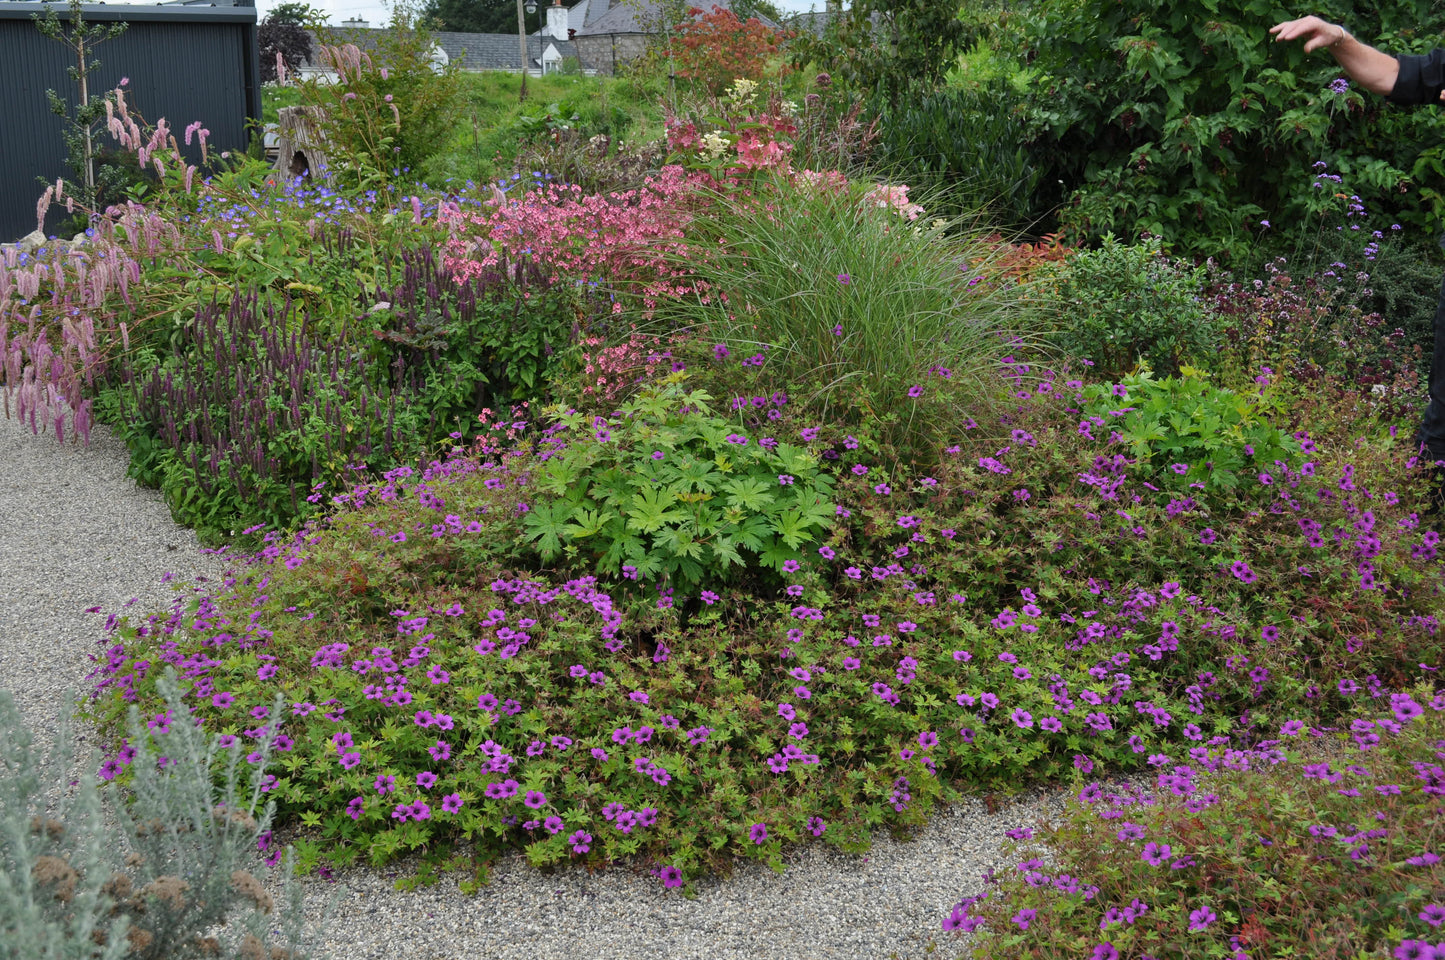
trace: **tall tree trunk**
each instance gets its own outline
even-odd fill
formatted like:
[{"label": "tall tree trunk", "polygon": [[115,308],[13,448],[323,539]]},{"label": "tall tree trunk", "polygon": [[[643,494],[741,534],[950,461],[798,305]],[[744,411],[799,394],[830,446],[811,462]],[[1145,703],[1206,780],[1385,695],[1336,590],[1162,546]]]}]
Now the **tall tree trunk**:
[{"label": "tall tree trunk", "polygon": [[[91,123],[87,121],[84,130],[84,153],[86,197],[88,203],[94,205],[93,133]],[[81,117],[88,117],[86,110],[88,106],[88,80],[85,59],[85,44],[83,35],[77,38],[76,48],[78,60]]]}]

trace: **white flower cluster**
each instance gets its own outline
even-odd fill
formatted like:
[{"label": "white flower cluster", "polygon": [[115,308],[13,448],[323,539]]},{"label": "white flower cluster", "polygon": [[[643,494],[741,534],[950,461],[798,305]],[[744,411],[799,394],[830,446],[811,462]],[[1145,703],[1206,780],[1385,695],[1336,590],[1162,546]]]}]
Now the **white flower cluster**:
[{"label": "white flower cluster", "polygon": [[726,95],[727,99],[739,106],[749,106],[756,96],[758,86],[757,82],[744,78],[737,78],[729,88]]},{"label": "white flower cluster", "polygon": [[730,142],[718,132],[714,131],[704,135],[701,139],[700,154],[704,160],[711,162],[716,160],[729,148]]}]

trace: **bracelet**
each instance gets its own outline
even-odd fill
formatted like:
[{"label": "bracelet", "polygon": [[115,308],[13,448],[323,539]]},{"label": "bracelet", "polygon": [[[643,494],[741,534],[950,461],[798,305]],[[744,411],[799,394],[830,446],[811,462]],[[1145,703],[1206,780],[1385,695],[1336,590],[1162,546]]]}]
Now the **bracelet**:
[{"label": "bracelet", "polygon": [[1336,47],[1349,37],[1348,32],[1340,25],[1341,35],[1338,39],[1327,45],[1328,50]]}]

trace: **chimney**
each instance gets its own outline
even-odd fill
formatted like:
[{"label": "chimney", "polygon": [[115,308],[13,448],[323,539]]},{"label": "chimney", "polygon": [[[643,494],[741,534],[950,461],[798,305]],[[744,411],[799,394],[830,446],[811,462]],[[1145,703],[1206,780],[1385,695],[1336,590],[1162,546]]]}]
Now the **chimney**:
[{"label": "chimney", "polygon": [[342,22],[342,26],[346,28],[359,29],[366,29],[370,27],[368,21],[359,17],[354,17]]},{"label": "chimney", "polygon": [[554,4],[547,8],[545,35],[563,41],[568,40],[568,10],[562,6],[560,0],[554,0]]}]

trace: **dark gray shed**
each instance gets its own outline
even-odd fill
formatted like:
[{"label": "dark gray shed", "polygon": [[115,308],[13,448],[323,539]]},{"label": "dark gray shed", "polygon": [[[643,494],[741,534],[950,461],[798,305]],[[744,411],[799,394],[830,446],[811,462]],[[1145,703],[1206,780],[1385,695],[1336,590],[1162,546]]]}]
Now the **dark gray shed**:
[{"label": "dark gray shed", "polygon": [[[127,76],[127,104],[150,124],[164,116],[174,132],[199,119],[210,130],[209,149],[243,151],[248,143],[247,119],[262,117],[254,0],[208,0],[204,3],[138,4],[82,4],[82,14],[88,22],[126,21],[128,31],[96,48],[101,67],[91,76],[91,90],[109,90]],[[43,190],[36,177],[72,179],[62,138],[62,121],[49,111],[45,90],[52,89],[74,103],[77,93],[65,70],[74,63],[64,46],[41,35],[29,16],[54,8],[63,22],[70,16],[65,4],[0,0],[0,165],[0,241],[14,240],[36,228],[35,204]],[[46,226],[52,229],[64,213],[63,206],[53,207]],[[98,141],[110,145],[110,135],[101,129]]]}]

